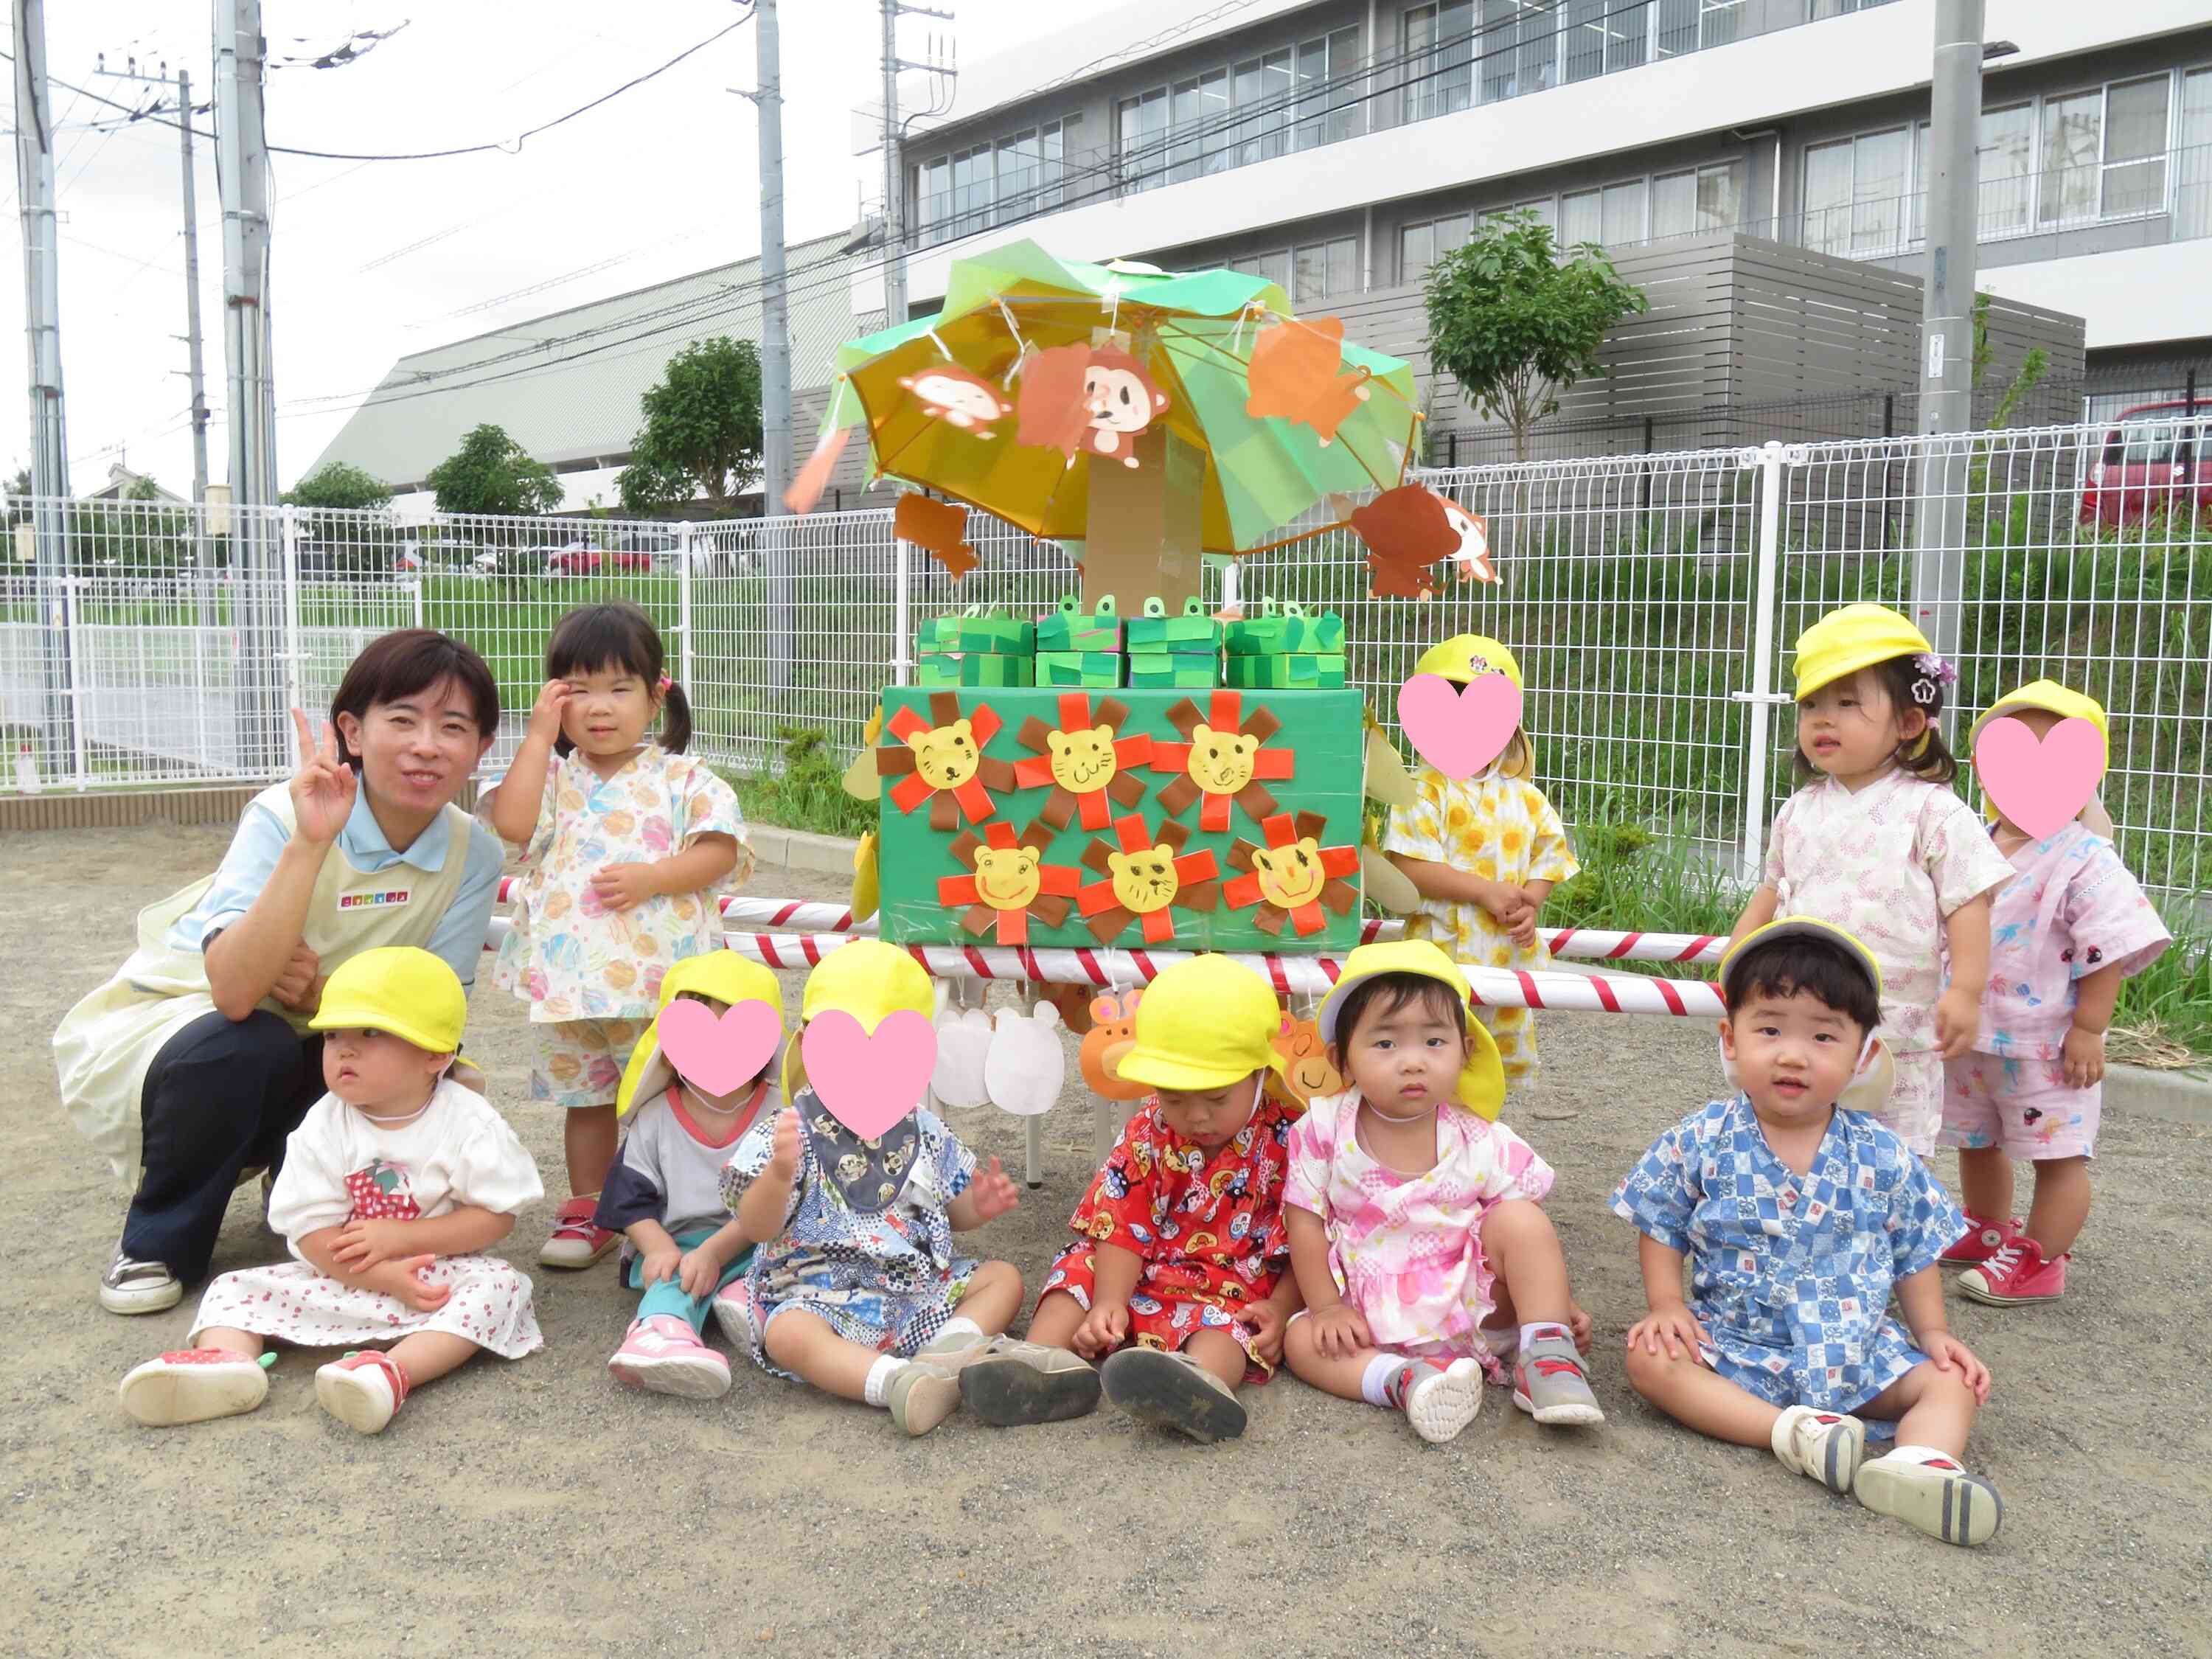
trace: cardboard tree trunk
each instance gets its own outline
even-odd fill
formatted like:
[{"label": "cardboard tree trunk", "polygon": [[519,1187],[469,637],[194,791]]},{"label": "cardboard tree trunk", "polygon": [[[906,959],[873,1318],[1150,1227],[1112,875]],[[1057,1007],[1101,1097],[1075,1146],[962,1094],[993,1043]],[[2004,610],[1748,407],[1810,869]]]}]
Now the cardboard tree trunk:
[{"label": "cardboard tree trunk", "polygon": [[1083,550],[1083,610],[1096,612],[1103,596],[1114,595],[1125,618],[1155,594],[1179,613],[1186,599],[1199,594],[1201,574],[1201,493],[1206,459],[1204,451],[1160,424],[1137,436],[1133,448],[1138,465],[1128,467],[1093,458],[1089,462],[1086,535]]}]

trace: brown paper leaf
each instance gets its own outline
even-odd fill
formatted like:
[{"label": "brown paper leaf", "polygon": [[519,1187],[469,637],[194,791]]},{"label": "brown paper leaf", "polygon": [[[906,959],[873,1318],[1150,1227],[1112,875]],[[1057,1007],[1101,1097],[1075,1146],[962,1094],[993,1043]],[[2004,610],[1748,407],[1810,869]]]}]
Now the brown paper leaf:
[{"label": "brown paper leaf", "polygon": [[913,491],[901,495],[895,508],[894,535],[924,549],[940,562],[956,580],[975,568],[978,562],[965,538],[969,510],[959,503],[942,502]]},{"label": "brown paper leaf", "polygon": [[1322,445],[1332,442],[1340,424],[1368,398],[1370,372],[1364,368],[1340,374],[1344,325],[1337,317],[1281,321],[1262,329],[1255,342],[1249,364],[1246,412],[1255,418],[1276,417],[1312,428]]}]

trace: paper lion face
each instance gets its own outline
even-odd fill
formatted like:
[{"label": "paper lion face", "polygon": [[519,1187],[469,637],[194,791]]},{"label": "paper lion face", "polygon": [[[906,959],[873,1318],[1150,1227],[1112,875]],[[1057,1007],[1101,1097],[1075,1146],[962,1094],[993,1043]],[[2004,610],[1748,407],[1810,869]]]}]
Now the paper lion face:
[{"label": "paper lion face", "polygon": [[998,910],[1024,909],[1041,892],[1041,854],[1024,844],[1008,848],[978,848],[975,854],[977,890],[986,902]]},{"label": "paper lion face", "polygon": [[1189,775],[1209,794],[1236,795],[1253,780],[1259,742],[1255,736],[1217,732],[1202,723],[1194,729],[1188,769]]},{"label": "paper lion face", "polygon": [[1279,848],[1257,849],[1253,854],[1253,870],[1266,899],[1285,910],[1296,909],[1315,901],[1326,882],[1316,839],[1308,836]]},{"label": "paper lion face", "polygon": [[1112,727],[1105,726],[1063,732],[1056,731],[1048,733],[1050,768],[1054,782],[1073,793],[1080,794],[1097,791],[1111,781],[1117,769]]},{"label": "paper lion face", "polygon": [[1171,848],[1162,846],[1127,853],[1115,852],[1109,854],[1109,872],[1116,900],[1125,908],[1136,915],[1150,914],[1167,908],[1176,897],[1180,884]]},{"label": "paper lion face", "polygon": [[946,790],[959,788],[975,777],[981,760],[969,720],[963,718],[951,724],[914,734],[906,740],[915,755],[917,769],[922,779],[934,788]]}]

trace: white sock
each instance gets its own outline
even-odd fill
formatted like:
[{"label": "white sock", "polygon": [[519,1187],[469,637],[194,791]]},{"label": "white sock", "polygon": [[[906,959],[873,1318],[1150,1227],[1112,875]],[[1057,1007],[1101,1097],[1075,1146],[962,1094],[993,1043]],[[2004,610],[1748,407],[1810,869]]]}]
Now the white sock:
[{"label": "white sock", "polygon": [[1362,1395],[1366,1402],[1377,1407],[1386,1407],[1389,1404],[1385,1393],[1386,1387],[1408,1363],[1404,1356],[1383,1352],[1370,1360],[1363,1375]]},{"label": "white sock", "polygon": [[947,1337],[963,1336],[980,1340],[983,1334],[979,1325],[968,1316],[956,1315],[946,1322],[934,1340],[939,1341]]},{"label": "white sock", "polygon": [[1571,1333],[1567,1326],[1555,1322],[1534,1322],[1522,1324],[1519,1329],[1519,1342],[1521,1349],[1525,1352],[1536,1340],[1553,1338],[1571,1342]]},{"label": "white sock", "polygon": [[1935,1448],[1920,1445],[1899,1445],[1885,1455],[1886,1458],[1922,1464],[1939,1462],[1961,1468],[1960,1460],[1951,1454]]},{"label": "white sock", "polygon": [[864,1386],[864,1400],[869,1406],[882,1407],[887,1404],[887,1392],[891,1380],[911,1362],[886,1354],[878,1358],[870,1370]]}]

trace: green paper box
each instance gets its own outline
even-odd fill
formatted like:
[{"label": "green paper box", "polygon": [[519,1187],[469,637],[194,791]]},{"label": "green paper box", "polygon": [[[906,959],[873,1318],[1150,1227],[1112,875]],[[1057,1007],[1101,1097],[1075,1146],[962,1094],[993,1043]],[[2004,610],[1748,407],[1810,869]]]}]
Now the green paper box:
[{"label": "green paper box", "polygon": [[1283,654],[1230,656],[1223,684],[1237,689],[1304,690],[1340,690],[1346,686],[1346,657],[1340,653],[1286,653]]},{"label": "green paper box", "polygon": [[1159,690],[1209,690],[1218,684],[1218,659],[1211,653],[1131,653],[1127,658],[1127,684],[1133,688]]},{"label": "green paper box", "polygon": [[1262,600],[1259,613],[1225,624],[1223,639],[1230,656],[1342,655],[1346,635],[1341,616],[1333,612],[1308,613],[1297,603]]},{"label": "green paper box", "polygon": [[1123,649],[1122,623],[1112,596],[1103,596],[1096,611],[1085,614],[1079,610],[1079,601],[1072,596],[1063,600],[1057,611],[1040,620],[1036,628],[1036,649],[1041,653],[1119,653]]},{"label": "green paper box", "polygon": [[1140,653],[1211,653],[1219,647],[1220,624],[1206,611],[1202,601],[1194,597],[1188,600],[1181,614],[1170,614],[1158,598],[1147,599],[1142,614],[1127,617],[1123,626],[1127,648],[1133,656]]},{"label": "green paper box", "polygon": [[[913,775],[886,775],[880,806],[881,937],[894,945],[969,945],[988,950],[995,945],[993,928],[978,936],[963,930],[965,901],[944,896],[939,882],[974,873],[951,850],[959,832],[998,823],[1019,834],[1041,822],[1054,793],[1045,783],[970,794],[968,804],[988,814],[977,824],[958,812],[952,830],[931,828],[933,795],[905,791],[912,810],[902,811],[895,798]],[[1261,747],[1295,756],[1293,775],[1264,782],[1279,813],[1317,813],[1322,847],[1356,846],[1361,834],[1366,739],[1361,693],[1346,690],[1309,694],[1264,691],[1237,692],[1240,725],[1264,708],[1279,723]],[[1258,906],[1230,907],[1225,893],[1214,908],[1173,908],[1170,949],[1240,952],[1344,953],[1359,940],[1359,916],[1323,908],[1322,929],[1301,937],[1289,926],[1270,934]],[[989,711],[983,756],[1013,766],[1037,756],[1019,737],[1030,718],[1056,729],[1064,690],[1039,689],[936,692],[957,698],[957,716],[977,723]],[[1148,736],[1163,745],[1186,742],[1169,714],[1188,700],[1211,714],[1207,691],[1127,690],[1112,695],[1127,708],[1115,729],[1121,737]],[[1264,842],[1264,830],[1240,799],[1231,806],[1224,832],[1201,828],[1202,803],[1193,801],[1172,817],[1189,832],[1185,854],[1213,853],[1224,885],[1237,878],[1227,858],[1237,841]],[[1085,831],[1077,813],[1056,833],[1046,823],[1043,861],[1051,870],[1074,872],[1081,888],[1094,888],[1109,878],[1081,861],[1094,841],[1114,842],[1111,830]],[[1072,899],[1063,921],[1054,926],[1031,913],[1026,926],[1030,945],[1102,949],[1103,945]],[[1167,817],[1160,795],[1184,776],[1176,757],[1164,771],[1139,767],[1127,774],[1145,784],[1145,799],[1114,812],[1136,815],[1155,836]],[[897,722],[903,709],[933,723],[930,690],[902,686],[884,692],[885,720]],[[1127,922],[1105,944],[1117,950],[1145,947],[1140,925]]]},{"label": "green paper box", "polygon": [[924,652],[918,659],[917,684],[925,687],[1032,687],[1036,683],[1036,663],[1030,656],[981,653],[951,653]]},{"label": "green paper box", "polygon": [[1125,659],[1120,652],[1065,650],[1040,651],[1036,659],[1035,684],[1041,687],[1076,688],[1116,688],[1124,684]]},{"label": "green paper box", "polygon": [[963,611],[928,618],[917,629],[916,644],[920,653],[989,653],[1026,657],[1036,650],[1036,628],[1031,623],[1017,621],[1003,611],[988,611],[975,605]]}]

